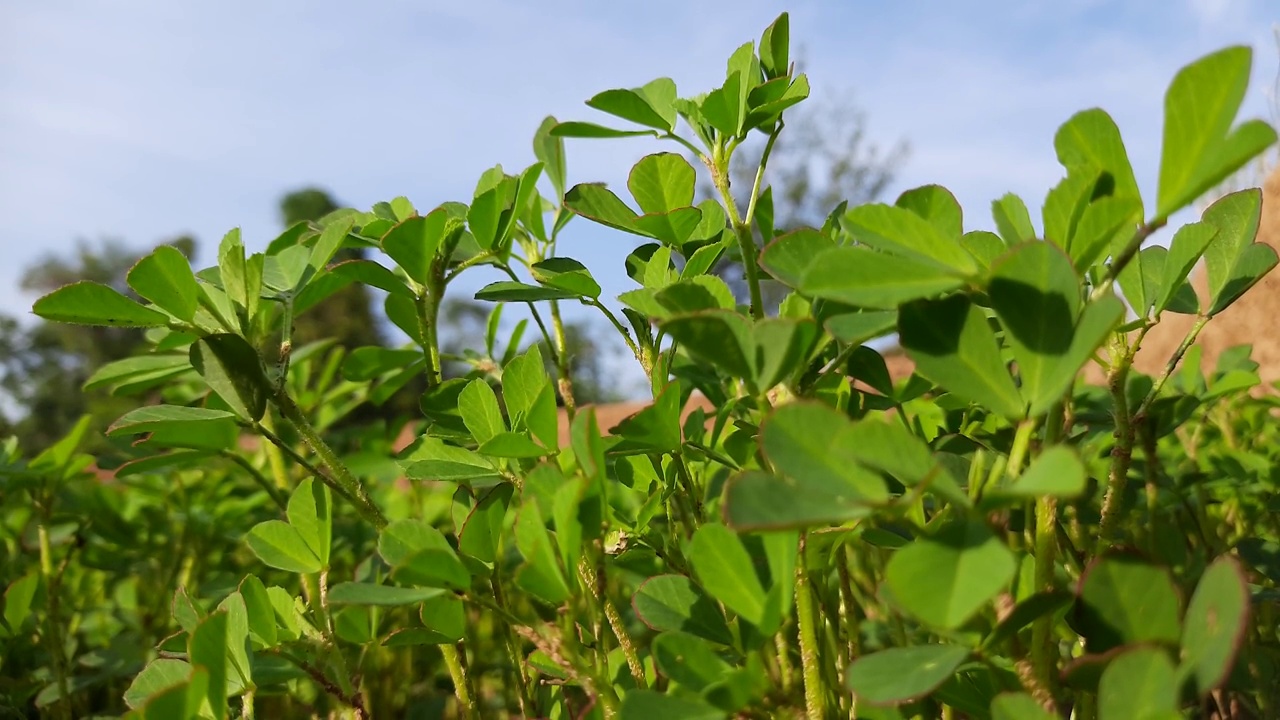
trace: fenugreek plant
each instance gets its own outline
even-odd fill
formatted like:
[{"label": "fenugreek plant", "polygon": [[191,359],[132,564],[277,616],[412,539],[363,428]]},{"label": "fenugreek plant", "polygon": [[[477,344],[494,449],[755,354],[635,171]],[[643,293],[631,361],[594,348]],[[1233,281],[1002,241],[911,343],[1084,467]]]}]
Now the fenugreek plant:
[{"label": "fenugreek plant", "polygon": [[[778,234],[765,170],[788,111],[810,92],[790,61],[787,15],[731,55],[722,87],[683,99],[670,79],[599,93],[586,104],[614,118],[609,126],[547,119],[534,137],[536,164],[512,176],[499,166],[483,174],[471,199],[420,212],[405,198],[295,226],[251,255],[235,230],[222,241],[216,266],[195,273],[181,254],[164,246],[139,262],[127,278],[139,301],[92,282],[70,285],[37,301],[35,313],[53,321],[149,328],[150,352],[100,368],[90,385],[162,399],[121,416],[107,434],[138,439],[111,482],[89,474],[75,435],[27,463],[11,445],[4,456],[4,667],[11,706],[59,718],[126,710],[131,717],[709,718],[1263,718],[1280,714],[1275,404],[1243,352],[1228,353],[1208,376],[1201,369],[1194,335],[1277,264],[1275,251],[1255,241],[1262,201],[1257,189],[1228,194],[1160,244],[1150,242],[1172,217],[1271,145],[1276,134],[1262,121],[1234,124],[1250,73],[1250,50],[1227,48],[1183,68],[1168,87],[1157,197],[1143,201],[1116,124],[1099,108],[1070,117],[1053,140],[1066,177],[1045,196],[1038,224],[1023,199],[1009,194],[992,203],[996,232],[968,230],[956,199],[939,185],[911,189],[890,204],[839,207],[822,226]],[[651,384],[653,403],[611,429],[575,403],[561,305],[585,304],[618,331]],[[409,337],[403,348],[291,346],[292,319],[351,282],[384,290],[386,317]],[[443,377],[437,316],[455,278],[483,265],[507,275],[475,296],[495,303],[484,347],[471,348],[464,377]],[[567,186],[565,139],[653,136],[673,145],[636,163],[622,193],[591,183]],[[609,300],[585,265],[558,252],[558,234],[577,218],[602,225],[600,242],[641,242],[625,263],[636,288]],[[393,454],[394,429],[341,423],[362,402],[381,403],[417,376],[427,379],[412,446]],[[1195,315],[1195,328],[1156,378],[1132,368],[1144,336],[1167,312]],[[729,188],[734,153],[756,132],[765,142],[752,188]],[[872,340],[896,333],[916,372],[895,384]],[[740,299],[711,270],[723,258],[739,258],[748,294]],[[760,284],[769,280],[791,291],[768,317]],[[339,248],[370,248],[383,258],[330,263]],[[719,197],[694,203],[697,174],[707,173]],[[523,308],[529,318],[507,335],[503,307]],[[1079,379],[1091,360],[1106,370],[1104,388]],[[1187,278],[1203,260],[1208,292],[1196,294]],[[715,409],[681,412],[697,390]]]}]

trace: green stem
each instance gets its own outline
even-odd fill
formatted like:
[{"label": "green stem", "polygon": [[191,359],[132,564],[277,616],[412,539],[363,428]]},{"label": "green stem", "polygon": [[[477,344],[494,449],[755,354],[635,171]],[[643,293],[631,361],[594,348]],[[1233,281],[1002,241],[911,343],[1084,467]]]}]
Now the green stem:
[{"label": "green stem", "polygon": [[798,559],[795,578],[795,596],[807,720],[822,720],[825,716],[825,697],[818,648],[815,611],[815,603],[810,586],[806,560],[806,548],[807,534],[801,533],[799,542]]},{"label": "green stem", "polygon": [[419,298],[416,306],[419,332],[423,340],[424,358],[426,362],[426,381],[428,389],[435,387],[441,382],[441,364],[438,340],[438,317],[440,302],[440,295],[434,286],[427,286]]},{"label": "green stem", "polygon": [[389,523],[381,511],[370,499],[362,483],[358,480],[317,432],[294,401],[286,392],[276,393],[275,402],[285,420],[291,424],[311,449],[334,476],[333,478],[320,477],[350,500],[359,514],[380,531]]},{"label": "green stem", "polygon": [[1100,516],[1098,544],[1100,549],[1106,549],[1112,544],[1115,535],[1132,456],[1134,434],[1126,392],[1126,381],[1131,358],[1121,339],[1115,339],[1113,343],[1114,355],[1120,359],[1108,374],[1108,387],[1113,403],[1115,428],[1109,476]]},{"label": "green stem", "polygon": [[470,678],[467,672],[462,654],[461,643],[455,645],[446,643],[440,646],[444,660],[455,689],[455,694],[459,702],[459,717],[465,720],[475,720],[479,717],[478,710],[471,684]]},{"label": "green stem", "polygon": [[287,500],[279,488],[277,487],[256,468],[244,458],[236,453],[224,449],[219,451],[219,455],[233,462],[243,468],[268,495],[272,500],[282,511],[287,509]]},{"label": "green stem", "polygon": [[65,649],[61,633],[60,602],[60,575],[54,569],[46,516],[37,526],[42,580],[46,590],[47,611],[46,634],[48,649],[53,661],[53,669],[60,696],[58,702],[54,704],[58,717],[69,719],[73,716],[69,689],[67,660],[64,653]]},{"label": "green stem", "polygon": [[[535,709],[534,702],[529,692],[528,681],[523,655],[520,651],[520,643],[513,626],[505,617],[495,616],[504,625],[509,658],[516,673],[518,698],[521,715],[528,717]],[[494,603],[501,607],[506,607],[506,602],[499,573],[495,571],[491,577],[491,585]]]},{"label": "green stem", "polygon": [[1144,398],[1137,409],[1133,414],[1135,418],[1141,418],[1145,416],[1151,404],[1156,398],[1169,378],[1176,369],[1185,354],[1195,342],[1201,332],[1209,321],[1211,317],[1200,315],[1167,363],[1161,374],[1154,382],[1151,389]]},{"label": "green stem", "polygon": [[565,409],[569,421],[572,422],[576,411],[576,403],[573,390],[573,385],[569,366],[570,362],[568,354],[567,337],[561,315],[558,301],[552,300],[550,304],[553,330],[556,343],[556,358],[558,375],[557,384]]},{"label": "green stem", "polygon": [[1166,224],[1166,218],[1157,218],[1139,227],[1121,252],[1115,256],[1105,275],[1090,295],[1090,300],[1095,301],[1109,290],[1120,273],[1138,252],[1147,238]]},{"label": "green stem", "polygon": [[584,299],[583,303],[600,310],[620,334],[631,351],[644,370],[647,376],[652,374],[652,361],[641,350],[631,336],[630,332],[607,307],[595,299]]}]

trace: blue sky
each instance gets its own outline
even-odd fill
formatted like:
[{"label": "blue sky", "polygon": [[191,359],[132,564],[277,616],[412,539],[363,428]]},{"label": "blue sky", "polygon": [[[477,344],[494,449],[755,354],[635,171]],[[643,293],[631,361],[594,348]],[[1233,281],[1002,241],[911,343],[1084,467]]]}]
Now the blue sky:
[{"label": "blue sky", "polygon": [[[1180,65],[1229,44],[1250,44],[1255,50],[1254,77],[1243,115],[1265,117],[1278,63],[1271,27],[1280,19],[1280,6],[1269,0],[1172,0],[1017,2],[688,1],[604,2],[473,0],[449,2],[290,0],[204,3],[64,0],[3,3],[0,24],[0,311],[24,315],[33,300],[16,289],[21,269],[45,252],[66,252],[80,239],[119,238],[141,247],[187,232],[199,238],[205,265],[224,231],[240,225],[251,249],[261,249],[279,230],[275,203],[284,192],[315,183],[356,208],[405,194],[421,208],[469,198],[479,172],[499,162],[512,171],[533,162],[530,137],[542,118],[600,119],[582,102],[603,88],[635,86],[668,75],[686,96],[720,84],[729,52],[758,34],[783,9],[791,11],[793,46],[802,46],[815,94],[849,93],[868,116],[870,138],[886,145],[905,138],[912,150],[890,193],[934,181],[951,188],[967,210],[968,228],[990,228],[989,201],[1010,190],[1021,194],[1034,210],[1061,174],[1051,147],[1055,128],[1077,110],[1100,105],[1116,117],[1145,193],[1154,192],[1164,89]],[[560,251],[588,263],[611,296],[630,288],[621,261],[634,245],[632,237],[577,221],[566,235]],[[576,141],[568,147],[570,182],[603,181],[620,186],[634,160],[660,147],[645,141]]]}]

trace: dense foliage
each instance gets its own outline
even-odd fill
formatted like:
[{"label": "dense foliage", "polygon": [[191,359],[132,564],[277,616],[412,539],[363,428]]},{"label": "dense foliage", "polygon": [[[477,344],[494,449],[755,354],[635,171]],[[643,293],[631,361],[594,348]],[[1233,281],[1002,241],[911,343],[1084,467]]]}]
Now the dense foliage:
[{"label": "dense foliage", "polygon": [[[1255,189],[1225,195],[1163,247],[1146,241],[1182,210],[1275,142],[1273,129],[1255,120],[1233,127],[1250,71],[1250,51],[1231,47],[1185,67],[1169,86],[1157,198],[1143,202],[1116,125],[1097,108],[1070,117],[1053,140],[1066,177],[1046,195],[1038,229],[1024,200],[1009,194],[992,204],[997,232],[966,231],[957,201],[938,185],[905,191],[894,203],[839,207],[821,227],[775,232],[772,193],[760,180],[787,109],[807,98],[808,82],[790,63],[786,15],[731,57],[724,86],[684,99],[669,79],[600,93],[587,104],[630,124],[625,129],[547,119],[533,141],[538,163],[513,176],[499,166],[480,177],[473,199],[420,213],[406,198],[293,225],[262,253],[248,254],[236,230],[221,242],[218,266],[194,272],[180,251],[160,246],[127,274],[139,302],[89,281],[41,297],[34,312],[51,321],[146,329],[147,351],[100,367],[87,386],[160,398],[115,420],[107,435],[134,439],[133,460],[106,474],[79,451],[87,423],[28,461],[14,442],[3,447],[3,692],[11,713],[73,718],[101,712],[151,718],[336,716],[623,718],[1080,718],[1273,717],[1280,713],[1275,395],[1263,394],[1245,350],[1202,369],[1193,337],[1277,263],[1275,251],[1255,241],[1262,197]],[[576,400],[561,303],[597,309],[622,336],[651,383],[654,403],[606,433]],[[294,318],[353,283],[384,290],[386,316],[411,339],[403,348],[293,345]],[[437,322],[451,282],[481,264],[508,275],[475,295],[495,304],[484,344],[461,355],[468,374],[444,380]],[[643,239],[625,265],[636,284],[615,314],[586,266],[557,252],[557,235],[576,216]],[[666,138],[680,151],[646,156],[630,171],[627,200],[598,183],[567,187],[564,139],[634,136]],[[397,453],[395,425],[340,423],[364,402],[384,400],[418,377],[426,381],[413,445]],[[1131,370],[1144,334],[1167,312],[1195,315],[1196,328],[1157,378]],[[734,152],[755,131],[768,139],[746,199],[728,181]],[[895,384],[869,341],[896,332],[917,371]],[[710,270],[732,249],[743,262],[746,305]],[[700,158],[720,197],[694,204],[697,171],[682,154]],[[762,281],[790,288],[773,317],[766,317]],[[1086,387],[1077,377],[1091,358],[1106,369],[1107,387]],[[503,304],[525,304],[534,323],[503,324]],[[1208,292],[1198,297],[1187,278],[1203,258]],[[716,409],[681,414],[695,389]],[[389,266],[336,253],[381,252]]]}]

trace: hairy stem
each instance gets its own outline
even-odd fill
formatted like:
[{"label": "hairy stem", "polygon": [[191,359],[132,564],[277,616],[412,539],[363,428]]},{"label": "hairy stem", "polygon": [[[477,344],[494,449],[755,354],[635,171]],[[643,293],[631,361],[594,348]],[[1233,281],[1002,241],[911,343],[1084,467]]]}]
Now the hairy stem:
[{"label": "hairy stem", "polygon": [[825,716],[825,693],[819,654],[816,628],[815,603],[809,581],[806,559],[806,547],[807,535],[802,533],[800,538],[795,580],[795,596],[807,720],[822,720]]},{"label": "hairy stem", "polygon": [[351,502],[359,514],[377,529],[382,530],[388,523],[384,514],[370,499],[363,485],[351,472],[309,422],[302,411],[287,393],[281,392],[275,395],[275,402],[285,420],[291,424],[311,449],[333,474],[333,478],[321,477]]},{"label": "hairy stem", "polygon": [[550,304],[553,330],[556,343],[556,355],[558,378],[558,389],[562,398],[568,419],[571,423],[576,412],[576,403],[574,395],[567,344],[567,337],[561,315],[558,301],[552,300]]},{"label": "hairy stem", "polygon": [[439,646],[452,681],[459,704],[459,717],[465,720],[477,720],[479,716],[475,697],[471,685],[471,680],[466,669],[461,642],[455,645],[446,643]]},{"label": "hairy stem", "polygon": [[1131,357],[1121,338],[1113,341],[1113,354],[1118,360],[1108,374],[1108,389],[1113,402],[1113,412],[1115,427],[1107,489],[1105,493],[1100,518],[1098,544],[1101,550],[1111,546],[1115,536],[1132,456],[1134,434],[1126,391],[1126,383]]}]

